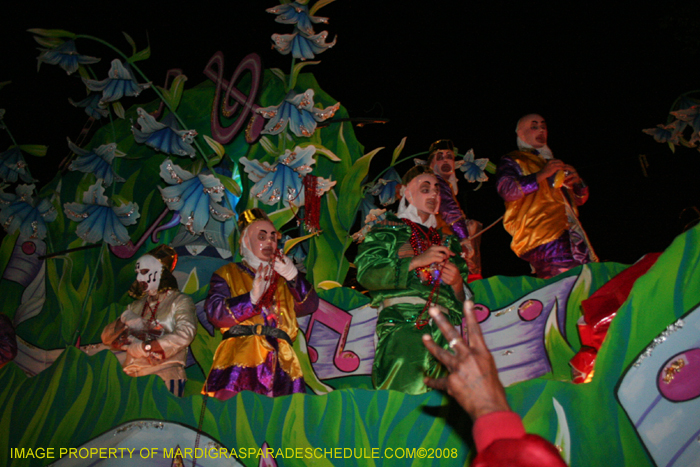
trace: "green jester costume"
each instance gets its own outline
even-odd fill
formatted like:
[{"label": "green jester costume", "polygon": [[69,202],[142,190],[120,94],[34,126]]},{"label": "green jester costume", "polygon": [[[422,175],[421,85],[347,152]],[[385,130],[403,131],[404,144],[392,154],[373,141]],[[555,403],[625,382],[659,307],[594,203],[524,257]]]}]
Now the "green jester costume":
[{"label": "green jester costume", "polygon": [[427,351],[422,341],[422,334],[430,334],[436,343],[444,348],[448,348],[448,344],[436,325],[429,318],[426,305],[428,301],[436,305],[448,316],[451,323],[456,326],[462,323],[462,302],[456,298],[453,288],[443,283],[435,286],[438,268],[425,268],[409,271],[410,261],[422,251],[416,252],[413,245],[439,244],[447,247],[456,254],[449,259],[456,265],[462,277],[466,297],[470,299],[471,293],[466,285],[468,266],[461,256],[461,247],[457,237],[409,220],[404,220],[389,212],[386,219],[373,227],[360,245],[356,261],[358,281],[371,292],[373,306],[383,306],[377,321],[377,344],[372,375],[373,383],[376,389],[392,389],[411,394],[422,394],[430,389],[422,382],[425,376],[436,378],[447,375],[446,369]]}]

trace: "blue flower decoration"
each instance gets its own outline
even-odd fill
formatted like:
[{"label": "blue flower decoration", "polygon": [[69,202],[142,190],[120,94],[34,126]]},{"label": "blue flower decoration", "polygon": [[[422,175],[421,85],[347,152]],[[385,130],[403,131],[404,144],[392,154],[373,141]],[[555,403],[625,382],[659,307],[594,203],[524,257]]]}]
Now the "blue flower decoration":
[{"label": "blue flower decoration", "polygon": [[396,200],[396,186],[401,183],[401,178],[393,167],[386,172],[368,192],[370,194],[374,196],[378,196],[381,205],[386,206],[395,202]]},{"label": "blue flower decoration", "polygon": [[103,106],[100,101],[101,95],[97,93],[91,93],[88,97],[78,102],[74,102],[71,98],[69,101],[72,105],[76,107],[80,107],[84,108],[87,115],[98,120],[103,117],[107,117],[109,114],[109,110]]},{"label": "blue flower decoration", "polygon": [[686,125],[686,123],[676,119],[675,121],[667,125],[660,124],[655,128],[641,130],[645,133],[653,136],[656,141],[660,143],[664,143],[667,142],[675,145],[679,145],[679,137]]},{"label": "blue flower decoration", "polygon": [[76,234],[85,241],[93,244],[102,240],[112,246],[123,245],[129,242],[130,238],[125,226],[135,224],[140,216],[137,203],[131,202],[114,207],[105,195],[102,180],[98,180],[94,185],[90,186],[83,196],[83,204],[77,203],[64,203],[64,213],[69,219],[80,223],[76,230]]},{"label": "blue flower decoration", "polygon": [[180,213],[181,222],[192,235],[199,235],[204,231],[211,217],[218,221],[223,222],[234,217],[234,212],[218,203],[224,198],[225,189],[221,181],[207,170],[197,175],[181,168],[167,159],[160,165],[160,175],[170,186],[163,188],[159,188],[164,201],[169,209]]},{"label": "blue flower decoration", "polygon": [[280,133],[289,125],[292,132],[299,137],[309,137],[314,133],[317,126],[317,122],[321,122],[333,117],[340,106],[339,102],[332,106],[321,109],[314,107],[314,89],[309,89],[301,94],[297,94],[289,93],[282,102],[281,104],[258,109],[257,112],[265,118],[270,120],[262,131],[263,134],[268,134],[275,135]]},{"label": "blue flower decoration", "polygon": [[15,146],[0,154],[0,179],[7,182],[12,183],[16,182],[18,178],[27,183],[31,183],[35,181],[29,172],[26,162],[19,147]]},{"label": "blue flower decoration", "polygon": [[149,83],[139,84],[134,78],[130,70],[123,66],[120,60],[116,59],[111,62],[111,67],[108,73],[108,78],[104,80],[100,81],[83,78],[83,81],[90,91],[102,91],[102,97],[99,102],[101,104],[117,101],[125,96],[138,96],[143,90],[151,86]]},{"label": "blue flower decoration", "polygon": [[671,112],[670,113],[681,121],[690,124],[694,131],[688,143],[692,146],[695,146],[698,141],[700,141],[700,105],[693,105],[683,109]]},{"label": "blue flower decoration", "polygon": [[463,163],[460,167],[460,170],[464,172],[464,177],[469,183],[480,182],[484,182],[488,180],[488,177],[485,172],[485,169],[489,161],[487,158],[475,159],[473,149],[471,149],[463,156]]},{"label": "blue flower decoration", "polygon": [[31,185],[21,185],[16,188],[16,195],[4,193],[0,191],[0,223],[8,234],[14,234],[18,229],[22,238],[43,239],[47,236],[47,230],[46,223],[54,221],[58,213],[47,199],[43,199],[36,204],[34,202],[31,195],[36,185]]},{"label": "blue flower decoration", "polygon": [[307,6],[295,1],[288,4],[282,4],[275,7],[269,8],[265,11],[278,15],[275,21],[284,24],[294,24],[298,30],[311,36],[314,32],[311,23],[328,23],[328,18],[309,15],[309,10]]},{"label": "blue flower decoration", "polygon": [[329,43],[325,42],[328,35],[328,31],[324,31],[318,34],[312,35],[301,32],[296,32],[292,34],[272,34],[273,46],[277,51],[283,55],[287,55],[291,52],[293,57],[302,61],[315,58],[315,56],[336,45],[336,39]]},{"label": "blue flower decoration", "polygon": [[67,72],[68,76],[78,70],[80,64],[93,64],[99,62],[99,58],[92,57],[78,54],[73,39],[65,42],[53,49],[40,49],[42,51],[38,58],[37,70],[42,62],[54,65],[58,65]]},{"label": "blue flower decoration", "polygon": [[353,240],[360,243],[364,240],[367,233],[371,230],[373,226],[385,220],[386,218],[386,209],[371,209],[368,213],[364,218],[362,223],[363,225],[360,231],[357,232],[352,235]]},{"label": "blue flower decoration", "polygon": [[137,122],[140,127],[132,126],[132,132],[137,143],[144,143],[158,151],[179,156],[184,156],[195,157],[195,149],[191,144],[198,133],[194,130],[179,130],[173,114],[170,114],[164,118],[163,123],[157,122],[153,116],[149,114],[142,108],[137,108],[138,116]]},{"label": "blue flower decoration", "polygon": [[124,182],[124,179],[117,175],[113,169],[112,164],[114,157],[122,157],[126,154],[117,150],[116,143],[102,145],[95,149],[90,151],[82,149],[77,146],[68,139],[68,147],[78,156],[70,165],[68,170],[94,174],[96,178],[104,180],[105,186],[110,186],[115,179],[118,182]]},{"label": "blue flower decoration", "polygon": [[[271,166],[266,162],[261,163],[256,160],[249,160],[244,157],[239,159],[251,181],[255,182],[250,193],[262,202],[268,205],[273,205],[281,200],[287,205],[302,206],[305,201],[303,182],[303,178],[312,171],[312,165],[316,162],[313,158],[316,149],[313,145],[303,148],[297,146],[294,151],[288,150]],[[317,195],[321,196],[337,183],[318,176],[317,181]]]}]

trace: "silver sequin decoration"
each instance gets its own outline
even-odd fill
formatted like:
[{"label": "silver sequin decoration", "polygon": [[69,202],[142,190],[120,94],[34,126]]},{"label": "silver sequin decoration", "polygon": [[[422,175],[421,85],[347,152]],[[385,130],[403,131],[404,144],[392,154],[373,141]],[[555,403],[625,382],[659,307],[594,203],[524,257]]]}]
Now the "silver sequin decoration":
[{"label": "silver sequin decoration", "polygon": [[269,201],[274,202],[276,202],[280,200],[281,196],[281,192],[279,188],[275,188],[270,195],[269,200]]},{"label": "silver sequin decoration", "polygon": [[166,166],[166,170],[167,170],[172,180],[179,184],[183,183],[183,181],[177,174],[170,163],[169,162]]},{"label": "silver sequin decoration", "polygon": [[66,214],[68,214],[70,216],[82,218],[84,219],[89,217],[89,214],[85,213],[78,213],[68,209],[66,209]]},{"label": "silver sequin decoration", "polygon": [[141,421],[137,422],[133,422],[120,428],[114,432],[113,437],[120,433],[128,431],[135,428],[143,429],[144,428],[153,428],[163,430],[165,425],[161,422],[151,421]]},{"label": "silver sequin decoration", "polygon": [[224,189],[223,185],[216,185],[216,186],[209,188],[203,187],[203,192],[206,194],[210,195],[213,193],[221,193],[225,190]]},{"label": "silver sequin decoration", "polygon": [[683,327],[684,323],[682,319],[678,319],[675,323],[670,324],[661,334],[654,339],[650,345],[644,350],[633,365],[635,367],[639,367],[644,359],[651,356],[653,349],[664,342],[671,334],[679,330]]}]

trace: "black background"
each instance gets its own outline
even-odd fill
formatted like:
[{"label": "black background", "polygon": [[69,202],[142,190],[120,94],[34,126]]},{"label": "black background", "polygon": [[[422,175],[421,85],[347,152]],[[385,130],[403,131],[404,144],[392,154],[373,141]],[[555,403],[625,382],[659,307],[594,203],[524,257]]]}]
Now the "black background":
[{"label": "black background", "polygon": [[[515,121],[531,111],[544,115],[549,125],[549,144],[555,156],[576,167],[591,188],[590,201],[580,210],[582,222],[600,259],[631,263],[647,252],[664,250],[688,221],[680,216],[682,209],[700,205],[698,183],[700,155],[696,149],[679,148],[675,154],[640,130],[666,122],[668,109],[679,94],[699,88],[698,60],[700,7],[696,2],[666,1],[594,8],[586,3],[560,2],[407,2],[368,0],[337,0],[316,13],[330,18],[329,25],[315,25],[315,31],[328,30],[331,38],[337,35],[338,45],[318,56],[322,64],[304,69],[313,72],[323,89],[345,106],[352,117],[389,118],[389,123],[356,128],[356,135],[367,151],[381,146],[387,148],[374,158],[373,172],[385,167],[401,137],[408,136],[403,156],[425,151],[435,139],[451,138],[462,153],[473,147],[476,155],[498,163],[500,156],[515,149]],[[60,68],[44,64],[36,71],[37,46],[27,28],[57,28],[100,37],[128,52],[129,48],[120,31],[130,33],[140,50],[150,41],[152,57],[139,65],[154,83],[161,84],[169,68],[181,68],[189,79],[186,88],[204,81],[203,70],[209,58],[220,49],[226,56],[228,70],[250,52],[258,52],[265,67],[289,68],[290,56],[282,56],[270,48],[270,34],[291,32],[291,27],[274,22],[275,16],[263,11],[277,3],[265,1],[191,2],[74,2],[44,6],[29,1],[5,4],[0,21],[1,49],[0,81],[13,81],[0,91],[0,108],[6,108],[5,120],[20,144],[48,144],[50,153],[43,159],[26,157],[33,175],[45,182],[54,176],[60,160],[68,154],[65,137],[75,140],[87,116],[66,101],[83,99],[84,89],[77,75],[68,77]],[[510,236],[498,225],[482,237],[484,276],[529,274],[529,266],[509,251]],[[469,216],[489,225],[504,212],[492,178],[477,191],[462,179],[459,195]],[[78,40],[78,52],[103,58],[95,67],[104,76],[114,55],[102,45]],[[639,159],[643,153],[650,164],[644,176]],[[5,135],[0,136],[0,150],[11,144]]]}]

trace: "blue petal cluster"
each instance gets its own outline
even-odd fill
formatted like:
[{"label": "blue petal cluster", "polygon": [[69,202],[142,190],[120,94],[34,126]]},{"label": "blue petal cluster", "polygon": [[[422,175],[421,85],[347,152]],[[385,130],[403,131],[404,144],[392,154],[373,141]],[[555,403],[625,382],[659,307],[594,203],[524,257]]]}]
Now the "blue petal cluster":
[{"label": "blue petal cluster", "polygon": [[[316,150],[314,146],[303,148],[297,146],[294,151],[286,150],[272,166],[265,162],[261,163],[256,160],[249,160],[245,157],[239,158],[251,181],[256,182],[249,192],[266,205],[273,205],[282,200],[285,205],[302,206],[305,201],[303,182],[303,178],[312,171],[312,165],[316,163],[313,157]],[[319,196],[328,191],[336,182],[317,177],[317,192]]]},{"label": "blue petal cluster", "polygon": [[309,137],[314,133],[317,126],[317,122],[321,122],[333,117],[339,108],[341,103],[321,109],[314,107],[314,90],[309,88],[306,92],[299,94],[289,93],[279,105],[256,109],[265,118],[269,120],[262,132],[264,134],[268,134],[275,135],[280,133],[289,125],[291,131],[298,137]]},{"label": "blue petal cluster", "polygon": [[4,193],[0,191],[0,223],[8,234],[14,234],[18,229],[22,238],[43,239],[47,236],[47,230],[46,223],[54,221],[58,213],[47,199],[43,199],[37,203],[34,202],[31,195],[36,185],[31,185],[19,185],[16,189],[16,195]]},{"label": "blue petal cluster", "polygon": [[368,193],[378,197],[381,205],[386,206],[395,202],[396,200],[396,188],[401,182],[401,178],[393,167],[386,171],[383,177],[379,179],[375,185],[369,189]]},{"label": "blue petal cluster", "polygon": [[76,230],[77,236],[90,243],[102,241],[114,246],[123,245],[129,242],[130,238],[125,226],[135,224],[140,216],[137,203],[131,202],[113,207],[105,195],[102,180],[98,180],[94,185],[90,186],[83,196],[83,204],[77,203],[64,203],[64,213],[69,219],[80,223]]},{"label": "blue petal cluster", "polygon": [[149,114],[142,108],[137,109],[139,117],[137,120],[140,129],[133,125],[132,130],[135,139],[137,143],[145,144],[163,153],[184,156],[195,157],[195,149],[191,144],[198,133],[194,130],[179,130],[173,114],[169,114],[162,122],[157,122],[153,116]]},{"label": "blue petal cluster", "polygon": [[122,65],[120,60],[116,59],[111,62],[111,67],[108,73],[108,78],[104,80],[100,81],[83,78],[83,81],[90,91],[102,91],[102,97],[99,102],[101,104],[117,101],[124,96],[138,96],[142,90],[150,87],[150,83],[140,84],[135,80],[131,71]]},{"label": "blue petal cluster", "polygon": [[70,170],[93,174],[95,177],[104,181],[105,186],[110,186],[115,179],[118,182],[124,182],[124,179],[117,175],[112,166],[114,157],[123,157],[125,154],[117,149],[116,143],[102,145],[95,149],[89,151],[80,148],[73,143],[68,138],[68,147],[79,157],[72,162],[69,167]]},{"label": "blue petal cluster", "polygon": [[0,179],[9,183],[13,183],[20,179],[27,183],[31,183],[35,181],[29,172],[26,162],[19,147],[15,146],[0,154]]},{"label": "blue petal cluster", "polygon": [[688,143],[692,146],[695,146],[700,140],[700,105],[692,105],[684,109],[671,112],[677,119],[690,125],[694,130]]},{"label": "blue petal cluster", "polygon": [[474,152],[472,148],[463,156],[463,163],[460,167],[460,171],[464,172],[464,177],[469,183],[480,182],[484,182],[488,180],[488,177],[485,172],[485,169],[489,161],[487,158],[475,159]]},{"label": "blue petal cluster", "polygon": [[311,16],[307,6],[296,1],[288,4],[282,4],[265,11],[278,15],[276,21],[283,24],[292,24],[296,28],[293,34],[272,34],[273,46],[278,52],[284,55],[291,53],[294,58],[302,60],[313,59],[317,55],[334,46],[336,39],[331,42],[326,42],[328,32],[324,31],[318,34],[313,33],[312,23],[328,23],[328,18]]},{"label": "blue petal cluster", "polygon": [[328,23],[328,18],[309,15],[309,11],[307,6],[295,1],[291,3],[279,5],[265,10],[269,13],[278,15],[275,21],[279,23],[295,25],[296,29],[306,34],[310,35],[314,33],[311,23]]},{"label": "blue petal cluster", "polygon": [[109,114],[109,110],[103,106],[100,101],[101,97],[101,94],[95,93],[91,93],[88,97],[78,102],[76,102],[71,99],[68,100],[72,105],[76,107],[80,107],[84,108],[87,115],[98,120],[103,117],[107,117]]},{"label": "blue petal cluster", "polygon": [[73,40],[69,40],[52,49],[40,49],[42,51],[38,58],[38,68],[42,62],[53,65],[58,65],[67,72],[68,76],[78,70],[80,64],[91,64],[99,62],[99,58],[92,57],[78,54],[75,44]]},{"label": "blue petal cluster", "polygon": [[668,142],[675,145],[679,145],[679,138],[681,133],[685,127],[687,123],[677,120],[667,125],[660,124],[655,128],[644,129],[643,132],[652,136],[657,142],[662,143]]},{"label": "blue petal cluster", "polygon": [[223,200],[225,189],[221,181],[207,170],[196,175],[178,166],[167,158],[160,166],[160,175],[170,186],[163,188],[159,188],[164,201],[169,209],[180,213],[180,221],[192,235],[199,235],[204,231],[211,217],[220,222],[224,222],[234,217],[234,212],[218,203]]},{"label": "blue petal cluster", "polygon": [[313,35],[308,35],[302,32],[297,32],[290,34],[272,34],[273,46],[277,51],[283,55],[287,55],[291,52],[293,57],[302,61],[315,58],[315,56],[336,45],[336,38],[331,42],[325,42],[328,35],[327,30],[320,33]]}]

